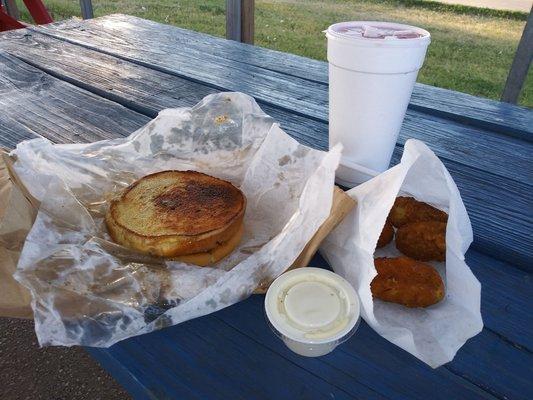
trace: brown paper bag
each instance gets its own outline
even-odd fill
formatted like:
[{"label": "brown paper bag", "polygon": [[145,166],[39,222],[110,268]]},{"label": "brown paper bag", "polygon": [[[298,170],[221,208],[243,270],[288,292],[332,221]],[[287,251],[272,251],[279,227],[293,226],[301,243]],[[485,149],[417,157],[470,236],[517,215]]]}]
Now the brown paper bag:
[{"label": "brown paper bag", "polygon": [[[20,183],[15,175],[11,175],[9,171],[12,170],[12,161],[5,150],[0,149],[0,316],[26,318],[32,318],[33,314],[30,305],[31,298],[30,293],[15,280],[12,276],[16,268],[17,262],[24,243],[25,238],[30,229],[36,216],[38,204],[35,200]],[[17,181],[18,185],[13,182]]]},{"label": "brown paper bag", "polygon": [[[31,297],[28,291],[17,282],[12,276],[14,272],[27,234],[31,228],[39,207],[39,203],[24,186],[12,168],[13,162],[6,151],[0,149],[0,305],[0,316],[26,318],[32,318],[32,311],[30,305]],[[323,240],[355,206],[355,201],[339,188],[335,186],[331,212],[329,217],[321,226],[297,259],[289,269],[307,266]],[[254,293],[265,293],[272,281],[267,281],[261,283]]]}]

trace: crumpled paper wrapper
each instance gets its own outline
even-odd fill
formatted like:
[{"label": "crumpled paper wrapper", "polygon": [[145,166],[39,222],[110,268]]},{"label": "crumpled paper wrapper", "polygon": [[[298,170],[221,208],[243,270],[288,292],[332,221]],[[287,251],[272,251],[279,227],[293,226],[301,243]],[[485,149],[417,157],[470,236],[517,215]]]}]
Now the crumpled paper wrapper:
[{"label": "crumpled paper wrapper", "polygon": [[3,161],[8,158],[7,153],[0,149],[0,316],[8,317],[31,318],[33,314],[29,305],[31,296],[29,292],[15,281],[13,277],[25,237],[31,228],[36,213],[35,209],[20,188],[12,181],[8,169],[12,166]]},{"label": "crumpled paper wrapper", "polygon": [[[40,345],[78,345],[106,347],[126,338],[172,325],[222,309],[249,296],[260,282],[272,280],[290,266],[329,215],[334,185],[334,173],[340,158],[340,146],[325,153],[300,144],[285,133],[262,111],[251,97],[238,93],[223,93],[208,96],[193,108],[163,110],[156,119],[128,137],[89,144],[73,144],[55,145],[44,139],[36,139],[20,143],[13,153],[18,157],[14,168],[24,184],[41,203],[35,222],[27,237],[14,277],[31,291],[36,331]],[[109,196],[146,174],[168,169],[200,171],[230,181],[241,189],[247,197],[243,239],[237,249],[214,267],[201,267],[139,255],[110,241],[103,222]]]},{"label": "crumpled paper wrapper", "polygon": [[[458,350],[467,340],[480,332],[483,326],[480,310],[481,286],[464,260],[464,255],[473,239],[471,224],[458,190],[452,178],[442,163],[428,147],[418,140],[411,139],[406,142],[400,164],[346,193],[357,200],[358,205],[324,241],[320,250],[335,272],[343,276],[355,287],[361,301],[362,317],[378,334],[407,351],[434,368],[452,360]],[[428,203],[448,213],[446,262],[429,262],[441,273],[446,289],[445,298],[437,304],[426,308],[411,309],[397,304],[385,302],[372,297],[370,283],[377,274],[374,265],[374,257],[394,257],[402,255],[395,247],[394,241],[384,248],[376,250],[376,244],[387,217],[396,197],[401,195],[411,196]]]}]

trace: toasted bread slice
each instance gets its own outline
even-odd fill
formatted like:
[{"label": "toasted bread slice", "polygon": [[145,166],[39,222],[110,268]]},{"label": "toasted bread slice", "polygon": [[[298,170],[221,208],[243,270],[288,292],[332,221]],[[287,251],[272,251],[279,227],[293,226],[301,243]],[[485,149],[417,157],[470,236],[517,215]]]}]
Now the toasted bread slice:
[{"label": "toasted bread slice", "polygon": [[214,264],[221,260],[231,253],[238,245],[241,241],[244,229],[243,223],[241,225],[236,234],[227,241],[218,245],[213,249],[206,252],[192,254],[175,257],[171,260],[179,261],[200,266],[209,266]]},{"label": "toasted bread slice", "polygon": [[241,227],[246,205],[246,199],[242,192],[229,182],[194,171],[164,171],[146,176],[133,183],[117,199],[112,200],[106,216],[106,223],[110,234],[115,242],[142,252],[163,257],[174,257],[191,254],[206,252],[229,240],[235,236]]}]

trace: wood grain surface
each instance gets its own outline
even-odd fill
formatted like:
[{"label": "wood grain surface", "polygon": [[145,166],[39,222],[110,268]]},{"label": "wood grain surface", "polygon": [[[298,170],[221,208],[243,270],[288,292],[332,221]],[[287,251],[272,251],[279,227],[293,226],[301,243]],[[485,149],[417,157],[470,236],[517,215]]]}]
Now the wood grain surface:
[{"label": "wood grain surface", "polygon": [[[406,139],[413,138],[423,140],[443,161],[456,181],[472,221],[475,237],[474,248],[533,271],[533,244],[529,239],[529,232],[533,231],[533,218],[522,211],[533,208],[531,197],[526,195],[531,189],[531,177],[533,173],[533,164],[529,161],[533,145],[527,140],[460,123],[454,120],[410,109],[405,119],[392,163],[398,162]],[[131,62],[24,29],[2,35],[9,40],[0,41],[0,48],[18,57],[28,63],[56,77],[150,117],[154,117],[162,108],[191,106],[207,95],[219,91],[213,87],[191,80]],[[327,106],[322,107],[320,119],[306,117],[259,100],[261,108],[281,123],[283,129],[303,143],[319,149],[327,149]],[[80,28],[78,23],[73,28],[65,29],[71,38],[79,35],[87,41],[91,39],[96,28]],[[264,83],[258,76],[248,73],[249,79],[254,81],[253,86],[240,89],[252,91]],[[327,101],[327,87],[321,85],[320,92],[313,94]],[[178,68],[170,58],[167,62],[169,69]],[[158,57],[158,64],[164,63],[164,57]],[[203,70],[200,64],[193,70]],[[83,24],[101,21],[97,19]],[[292,95],[289,90],[285,90],[288,96]],[[106,21],[113,16],[101,19]],[[113,43],[120,40],[114,37]],[[237,80],[235,85],[243,84]],[[123,47],[126,40],[121,40]],[[215,63],[211,68],[218,68]],[[113,32],[102,37],[111,36]]]},{"label": "wood grain surface", "polygon": [[[533,399],[533,386],[529,377],[533,358],[531,299],[533,295],[531,280],[533,268],[531,177],[533,114],[531,110],[432,87],[417,84],[392,161],[397,163],[407,138],[421,138],[441,158],[458,185],[472,221],[476,240],[465,258],[482,285],[481,309],[485,325],[483,332],[467,342],[451,363],[434,370],[379,336],[363,323],[354,337],[327,356],[311,359],[293,355],[269,329],[263,315],[263,296],[256,296],[221,311],[180,325],[124,341],[108,349],[88,349],[135,398],[239,399],[262,398],[468,399]],[[22,140],[39,134],[55,142],[81,142],[126,135],[146,123],[163,108],[190,106],[209,94],[222,90],[239,90],[255,96],[264,111],[280,122],[283,129],[303,143],[319,149],[327,149],[327,64],[321,62],[229,41],[128,16],[114,15],[87,21],[70,21],[0,34],[0,145],[12,147]],[[319,254],[311,260],[311,266],[327,266]]]},{"label": "wood grain surface", "polygon": [[57,142],[88,142],[126,135],[148,122],[150,118],[88,92],[70,84],[54,78],[6,53],[0,51],[0,125],[2,129],[2,146],[12,147],[21,140],[42,135]]},{"label": "wood grain surface", "polygon": [[[168,45],[174,49],[178,48],[193,49],[201,54],[214,56],[304,79],[327,84],[327,63],[295,55],[229,41],[216,37],[126,15],[115,14],[97,19],[90,24],[80,25],[79,21],[71,20],[58,22],[52,25],[36,28],[48,33],[89,46],[99,47],[99,43],[94,40],[93,35],[103,35],[106,46],[114,47],[114,43],[120,42],[126,46],[141,37],[146,37]],[[462,93],[421,84],[416,84],[410,106],[434,115],[442,115],[469,125],[474,125],[508,134],[514,134],[531,139],[533,128],[533,117],[527,108],[514,106],[504,103],[480,98]],[[85,33],[83,36],[73,35],[71,31],[81,30]]]}]

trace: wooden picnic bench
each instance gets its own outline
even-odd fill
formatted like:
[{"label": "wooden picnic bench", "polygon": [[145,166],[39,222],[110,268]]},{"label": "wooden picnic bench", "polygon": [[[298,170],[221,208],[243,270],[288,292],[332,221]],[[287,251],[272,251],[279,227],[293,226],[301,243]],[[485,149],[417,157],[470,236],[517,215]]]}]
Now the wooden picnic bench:
[{"label": "wooden picnic bench", "polygon": [[[283,399],[349,399],[533,399],[533,323],[532,302],[533,242],[532,166],[533,110],[420,84],[415,88],[393,159],[397,163],[406,138],[421,138],[442,160],[457,183],[471,218],[475,240],[465,258],[482,285],[482,314],[486,328],[462,347],[453,361],[434,370],[379,336],[364,323],[353,337],[328,356],[307,359],[289,352],[268,327],[263,314],[263,296],[256,295],[222,311],[153,333],[125,340],[107,349],[86,349],[137,399]],[[325,150],[328,144],[327,63],[226,40],[125,15],[112,15],[87,21],[72,20],[7,32],[0,36],[0,145],[13,147],[22,140],[41,135],[55,142],[86,142],[126,135],[148,122],[163,108],[195,105],[203,96],[220,91],[241,91],[254,96],[265,111],[281,123],[282,128],[302,143]],[[327,265],[318,254],[312,261],[313,266]]]}]

